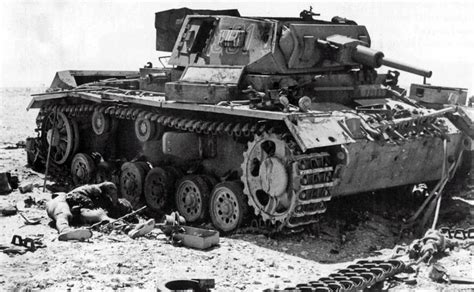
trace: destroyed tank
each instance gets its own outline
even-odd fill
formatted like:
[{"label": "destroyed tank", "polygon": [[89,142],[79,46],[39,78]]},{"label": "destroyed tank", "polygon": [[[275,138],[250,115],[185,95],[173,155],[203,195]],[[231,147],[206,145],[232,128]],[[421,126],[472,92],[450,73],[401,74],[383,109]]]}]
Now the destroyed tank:
[{"label": "destroyed tank", "polygon": [[338,16],[329,21],[316,20],[312,11],[303,11],[299,17],[241,17],[237,10],[192,10],[184,8],[156,13],[157,50],[171,52],[167,58],[160,57],[158,68],[150,62],[138,71],[58,71],[49,90],[43,94],[34,95],[28,108],[40,108],[36,122],[38,136],[27,140],[28,162],[36,166],[45,166],[53,175],[70,173],[75,185],[110,180],[118,185],[121,196],[129,200],[135,208],[146,205],[155,216],[176,209],[191,223],[210,222],[221,232],[231,232],[248,223],[277,230],[299,228],[317,222],[331,200],[337,197],[437,180],[442,177],[444,164],[453,174],[465,149],[469,149],[472,136],[455,123],[459,118],[456,106],[430,110],[407,96],[405,90],[396,85],[400,71],[390,70],[382,75],[375,70],[382,66],[429,78],[433,72],[399,62],[370,47],[371,39],[365,26]]}]

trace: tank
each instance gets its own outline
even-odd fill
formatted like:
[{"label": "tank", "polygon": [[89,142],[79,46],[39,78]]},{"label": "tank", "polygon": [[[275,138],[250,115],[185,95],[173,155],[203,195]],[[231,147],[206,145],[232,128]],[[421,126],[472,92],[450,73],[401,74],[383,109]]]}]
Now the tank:
[{"label": "tank", "polygon": [[[37,167],[46,166],[52,174],[70,174],[76,185],[107,180],[115,182],[119,187],[121,196],[129,200],[135,208],[146,205],[152,214],[157,216],[176,209],[191,223],[210,222],[221,232],[231,232],[248,223],[279,230],[303,227],[318,221],[333,198],[442,179],[443,163],[453,174],[464,151],[471,149],[472,129],[472,112],[457,106],[430,109],[406,95],[406,91],[397,85],[399,71],[420,76],[424,81],[432,75],[431,71],[391,59],[372,47],[367,27],[337,16],[330,21],[316,20],[312,11],[303,11],[299,17],[241,17],[237,10],[213,11],[182,8],[156,13],[157,50],[169,52],[168,56],[159,58],[156,66],[149,62],[137,71],[62,71],[57,73],[49,90],[43,94],[34,95],[28,108],[40,108],[37,120],[37,137],[27,140],[28,162]],[[390,68],[385,74],[375,71],[382,65]]]}]

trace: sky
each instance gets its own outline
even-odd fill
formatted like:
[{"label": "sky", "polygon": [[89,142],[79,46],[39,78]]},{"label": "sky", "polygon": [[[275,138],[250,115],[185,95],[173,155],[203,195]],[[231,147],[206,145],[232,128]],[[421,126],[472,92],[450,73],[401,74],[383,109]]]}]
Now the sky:
[{"label": "sky", "polygon": [[[237,8],[244,16],[298,16],[300,11],[313,5],[313,11],[321,14],[320,18],[328,20],[336,15],[348,18],[366,26],[372,39],[372,47],[384,51],[385,56],[434,71],[433,76],[428,82],[435,85],[469,88],[470,96],[474,91],[474,1],[346,1],[278,1],[195,1],[105,1],[79,0],[71,1],[5,0],[0,3],[0,87],[49,86],[56,71],[69,69],[84,70],[137,70],[149,61],[157,63],[159,53],[155,51],[154,13],[163,10],[185,7],[197,9],[222,9]],[[422,77],[403,72],[399,83],[406,85],[413,82],[421,83]],[[380,72],[387,71],[383,67]]]}]

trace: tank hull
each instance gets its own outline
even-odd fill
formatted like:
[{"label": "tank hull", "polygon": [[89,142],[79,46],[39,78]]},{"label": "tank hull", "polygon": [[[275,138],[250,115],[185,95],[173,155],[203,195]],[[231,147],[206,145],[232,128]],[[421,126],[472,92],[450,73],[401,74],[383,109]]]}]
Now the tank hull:
[{"label": "tank hull", "polygon": [[[399,145],[395,144],[384,144],[368,141],[358,141],[354,143],[346,145],[349,155],[349,163],[343,169],[339,185],[335,186],[332,192],[333,196],[353,195],[354,194],[405,185],[410,185],[437,180],[441,178],[443,159],[443,142],[440,138],[428,137],[422,137],[406,141]],[[457,131],[448,135],[449,139],[448,148],[448,156],[454,158],[458,157],[463,138],[461,133]]]},{"label": "tank hull", "polygon": [[[386,133],[384,138],[375,140],[372,136],[356,127],[362,121],[355,121],[356,112],[270,112],[256,110],[244,105],[235,107],[177,103],[162,100],[155,97],[125,96],[121,93],[77,92],[58,98],[55,94],[39,96],[32,101],[31,106],[42,108],[40,115],[50,116],[58,112],[78,128],[79,143],[71,157],[76,153],[99,153],[104,161],[118,161],[122,166],[115,179],[122,189],[122,196],[130,199],[137,208],[151,195],[140,188],[127,191],[128,185],[140,185],[147,190],[146,176],[151,170],[166,167],[178,168],[181,173],[196,173],[200,178],[195,181],[186,176],[181,176],[185,183],[211,182],[207,189],[212,189],[216,185],[211,181],[232,180],[245,186],[242,191],[255,215],[277,226],[294,228],[316,222],[320,214],[325,212],[327,202],[336,197],[432,181],[441,178],[444,152],[443,139],[447,141],[448,167],[455,162],[464,149],[465,136],[446,118],[438,117],[439,133],[429,132],[427,127],[415,128],[405,134],[405,138],[395,140]],[[140,133],[139,121],[150,120],[161,131],[145,141]],[[107,133],[97,134],[94,126],[96,113],[101,113],[111,125]],[[175,205],[169,204],[163,209],[153,209],[158,213],[181,205],[178,200]],[[176,194],[167,194],[168,201],[179,197],[179,189]],[[108,104],[105,100],[120,100],[122,104]],[[138,165],[130,170],[130,161],[137,161]],[[133,184],[126,180],[129,176],[134,178]],[[43,122],[39,119],[39,128],[41,132]],[[169,188],[179,183],[179,178]],[[42,154],[47,152],[43,146]]]}]

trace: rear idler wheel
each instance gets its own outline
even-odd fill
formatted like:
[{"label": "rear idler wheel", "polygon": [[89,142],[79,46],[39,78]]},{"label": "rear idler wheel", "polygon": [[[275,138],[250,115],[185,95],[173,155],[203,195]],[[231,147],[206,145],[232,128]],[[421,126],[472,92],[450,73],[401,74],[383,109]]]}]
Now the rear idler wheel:
[{"label": "rear idler wheel", "polygon": [[120,190],[121,196],[129,201],[133,209],[137,209],[143,206],[143,202],[142,197],[144,187],[144,183],[147,173],[150,168],[147,163],[143,162],[128,162],[123,164],[121,168],[120,183]]},{"label": "rear idler wheel", "polygon": [[247,215],[248,211],[248,206],[244,198],[243,188],[240,182],[230,181],[225,181],[227,182],[218,183],[214,188],[212,192],[209,205],[210,205],[210,215],[213,225],[220,231],[224,233],[229,233],[239,228]]},{"label": "rear idler wheel", "polygon": [[72,178],[74,185],[78,186],[79,185],[83,185],[91,182],[95,174],[95,168],[96,170],[95,164],[92,158],[87,154],[83,153],[79,153],[74,156],[71,165],[71,172]]},{"label": "rear idler wheel", "polygon": [[210,192],[208,184],[204,178],[198,175],[187,175],[178,182],[175,198],[176,202],[176,206],[179,212],[186,220],[189,223],[201,221],[205,218],[208,210],[208,204]]},{"label": "rear idler wheel", "polygon": [[155,167],[150,170],[145,179],[145,185],[144,189],[145,199],[147,206],[151,209],[156,212],[164,213],[167,206],[170,198],[173,194],[175,190],[175,185],[177,178],[181,176],[176,169],[169,167]]},{"label": "rear idler wheel", "polygon": [[79,135],[77,125],[74,121],[70,120],[64,113],[60,112],[56,113],[52,112],[43,120],[42,135],[47,149],[51,147],[50,157],[52,162],[58,165],[65,164],[73,156],[75,151],[77,151],[79,140]]}]

